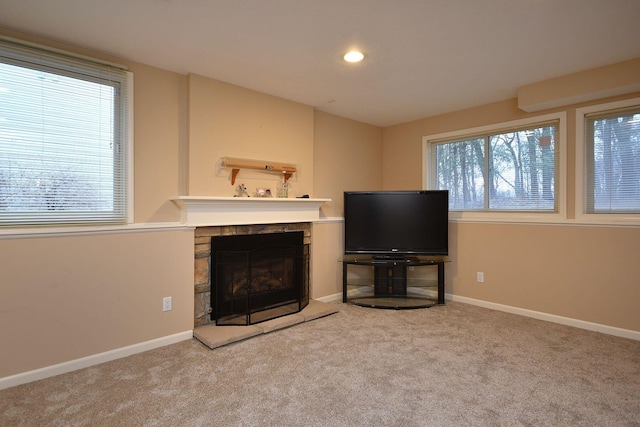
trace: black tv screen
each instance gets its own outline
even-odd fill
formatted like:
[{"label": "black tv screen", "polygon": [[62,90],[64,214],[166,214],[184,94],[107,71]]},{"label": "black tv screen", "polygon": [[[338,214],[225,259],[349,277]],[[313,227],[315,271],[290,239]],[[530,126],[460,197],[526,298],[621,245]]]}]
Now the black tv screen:
[{"label": "black tv screen", "polygon": [[345,254],[369,254],[381,256],[399,257],[414,255],[448,255],[448,190],[422,190],[418,191],[392,191],[344,192]]}]

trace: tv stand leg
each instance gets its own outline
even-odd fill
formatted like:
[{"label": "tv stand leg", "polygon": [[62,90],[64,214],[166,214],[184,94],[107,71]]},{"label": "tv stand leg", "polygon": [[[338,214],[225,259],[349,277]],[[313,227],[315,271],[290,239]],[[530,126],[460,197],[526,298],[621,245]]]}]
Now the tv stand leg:
[{"label": "tv stand leg", "polygon": [[343,303],[347,303],[348,302],[347,295],[347,270],[348,264],[345,262],[343,262]]},{"label": "tv stand leg", "polygon": [[445,304],[445,283],[444,266],[444,262],[439,262],[437,263],[438,269],[438,304]]}]

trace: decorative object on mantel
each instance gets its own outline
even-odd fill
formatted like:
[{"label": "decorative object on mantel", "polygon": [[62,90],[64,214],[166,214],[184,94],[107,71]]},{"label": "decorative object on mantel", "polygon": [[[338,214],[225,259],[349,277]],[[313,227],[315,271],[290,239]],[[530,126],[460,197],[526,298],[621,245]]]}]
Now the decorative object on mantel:
[{"label": "decorative object on mantel", "polygon": [[276,196],[279,198],[288,198],[288,190],[289,184],[286,182],[282,182],[284,183],[279,184],[276,189]]},{"label": "decorative object on mantel", "polygon": [[257,187],[255,196],[258,197],[272,197],[272,194],[270,189],[260,188],[258,188]]},{"label": "decorative object on mantel", "polygon": [[246,186],[242,183],[243,184],[239,184],[236,188],[236,195],[233,197],[250,197],[247,191]]},{"label": "decorative object on mantel", "polygon": [[286,183],[297,170],[295,165],[285,163],[246,159],[227,157],[221,157],[219,160],[219,168],[232,168],[231,179],[231,183],[233,186],[240,169],[244,169],[259,170],[267,172],[271,172],[282,173],[284,183]]}]

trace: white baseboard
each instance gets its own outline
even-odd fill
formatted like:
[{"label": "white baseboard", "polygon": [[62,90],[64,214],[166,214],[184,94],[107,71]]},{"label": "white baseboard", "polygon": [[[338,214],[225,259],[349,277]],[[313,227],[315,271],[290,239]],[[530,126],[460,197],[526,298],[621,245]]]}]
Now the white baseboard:
[{"label": "white baseboard", "polygon": [[342,292],[334,294],[318,298],[313,298],[314,300],[327,303],[335,301],[341,301],[343,296]]},{"label": "white baseboard", "polygon": [[8,377],[0,378],[0,390],[11,387],[50,377],[84,368],[150,350],[193,338],[193,329],[175,334],[136,344],[81,358],[46,367],[14,375]]},{"label": "white baseboard", "polygon": [[599,324],[551,314],[510,306],[449,294],[445,294],[445,299],[460,302],[500,311],[551,322],[602,333],[629,339],[640,341],[640,331],[636,331]]},{"label": "white baseboard", "polygon": [[[556,315],[510,306],[485,301],[466,297],[449,294],[445,294],[445,299],[469,304],[528,317],[583,329],[598,332],[629,339],[640,341],[640,331],[631,330],[609,326]],[[337,301],[342,299],[342,293],[338,293],[314,299],[323,302],[330,302]]]}]

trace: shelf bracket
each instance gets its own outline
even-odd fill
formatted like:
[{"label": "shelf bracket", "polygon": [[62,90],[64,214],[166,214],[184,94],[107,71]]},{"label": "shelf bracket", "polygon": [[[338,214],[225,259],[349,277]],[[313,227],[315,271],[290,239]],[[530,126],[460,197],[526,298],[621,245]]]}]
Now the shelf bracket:
[{"label": "shelf bracket", "polygon": [[233,186],[235,183],[236,178],[240,170],[241,169],[235,168],[233,170],[232,168],[231,183]]}]

